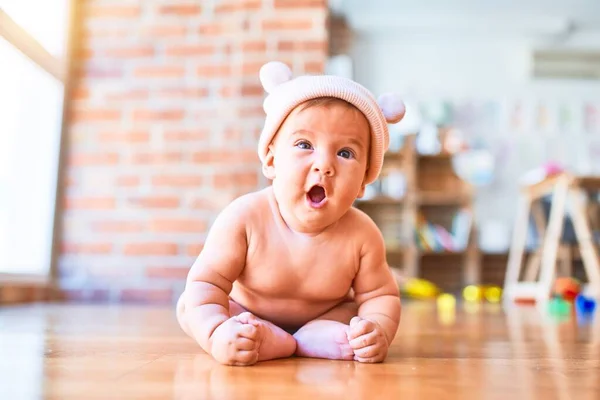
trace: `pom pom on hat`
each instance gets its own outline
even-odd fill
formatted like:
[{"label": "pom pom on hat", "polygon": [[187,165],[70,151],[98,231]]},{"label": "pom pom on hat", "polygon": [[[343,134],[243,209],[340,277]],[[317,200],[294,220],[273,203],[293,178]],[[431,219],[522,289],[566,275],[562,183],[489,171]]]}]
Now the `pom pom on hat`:
[{"label": "pom pom on hat", "polygon": [[267,63],[262,66],[260,70],[259,75],[260,80],[263,87],[267,93],[271,93],[275,88],[281,84],[286,82],[292,79],[292,72],[289,67],[285,64],[281,62],[277,61],[273,61]]},{"label": "pom pom on hat", "polygon": [[405,107],[403,102],[400,97],[395,94],[391,93],[385,93],[380,96],[377,101],[388,123],[396,123],[400,121],[404,117],[405,111]]}]

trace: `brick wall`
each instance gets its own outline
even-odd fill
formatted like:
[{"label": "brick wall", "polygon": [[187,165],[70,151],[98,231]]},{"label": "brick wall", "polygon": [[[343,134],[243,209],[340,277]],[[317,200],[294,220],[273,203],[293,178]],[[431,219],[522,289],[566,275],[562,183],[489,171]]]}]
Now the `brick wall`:
[{"label": "brick wall", "polygon": [[256,151],[257,137],[263,122],[262,100],[264,95],[258,79],[258,70],[264,62],[275,59],[289,63],[295,73],[322,72],[327,58],[327,6],[324,0],[153,1],[100,0],[82,2],[81,36],[69,120],[59,264],[60,284],[67,298],[80,300],[141,301],[170,302],[178,296],[189,268],[200,251],[207,231],[219,210],[236,196],[264,186]]}]

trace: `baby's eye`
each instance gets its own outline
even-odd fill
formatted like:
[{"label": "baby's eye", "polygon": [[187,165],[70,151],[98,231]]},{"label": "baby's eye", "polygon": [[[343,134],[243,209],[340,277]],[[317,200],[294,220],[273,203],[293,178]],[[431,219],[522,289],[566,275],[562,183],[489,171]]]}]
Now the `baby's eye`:
[{"label": "baby's eye", "polygon": [[312,146],[306,141],[301,141],[297,143],[296,146],[297,147],[301,149],[308,150],[312,148]]},{"label": "baby's eye", "polygon": [[339,152],[338,155],[344,158],[348,158],[348,159],[353,157],[354,156],[352,152],[350,150],[344,149]]}]

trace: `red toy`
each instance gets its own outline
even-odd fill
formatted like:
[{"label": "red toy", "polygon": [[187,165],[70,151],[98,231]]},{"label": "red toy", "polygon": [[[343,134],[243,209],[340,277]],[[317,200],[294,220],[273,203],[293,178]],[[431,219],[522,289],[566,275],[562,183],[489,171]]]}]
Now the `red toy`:
[{"label": "red toy", "polygon": [[554,286],[554,295],[558,295],[564,300],[572,302],[577,296],[581,291],[581,285],[576,279],[568,277],[561,277],[556,279]]}]

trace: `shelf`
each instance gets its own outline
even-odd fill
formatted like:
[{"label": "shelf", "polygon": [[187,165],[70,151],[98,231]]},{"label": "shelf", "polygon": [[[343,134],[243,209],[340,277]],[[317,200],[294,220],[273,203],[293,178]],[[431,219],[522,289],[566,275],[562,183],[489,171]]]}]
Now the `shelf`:
[{"label": "shelf", "polygon": [[424,191],[418,193],[417,201],[420,205],[429,206],[433,206],[438,205],[442,206],[455,205],[468,205],[472,201],[471,196],[467,193],[437,192],[439,191]]},{"label": "shelf", "polygon": [[421,256],[461,256],[465,255],[466,251],[424,251],[418,250],[418,254]]},{"label": "shelf", "polygon": [[407,198],[397,199],[385,196],[378,196],[371,199],[363,200],[357,200],[356,203],[357,206],[362,205],[403,205]]}]

